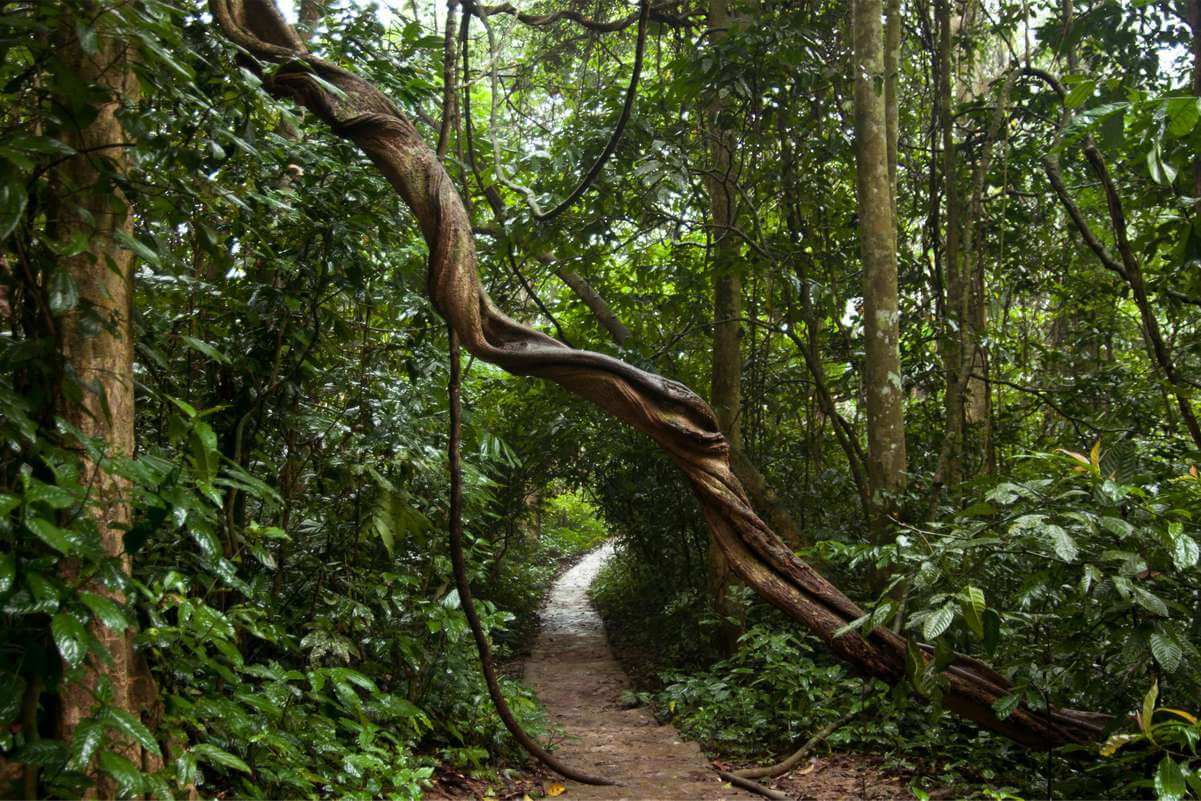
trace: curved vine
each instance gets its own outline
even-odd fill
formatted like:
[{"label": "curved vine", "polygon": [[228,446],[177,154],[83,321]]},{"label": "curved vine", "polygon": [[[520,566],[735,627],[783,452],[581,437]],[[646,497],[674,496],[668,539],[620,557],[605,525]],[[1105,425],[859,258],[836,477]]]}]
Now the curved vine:
[{"label": "curved vine", "polygon": [[[803,560],[799,559],[754,512],[743,488],[731,469],[728,445],[706,403],[685,386],[603,354],[573,349],[534,329],[514,321],[498,310],[480,284],[471,222],[465,207],[436,154],[421,138],[411,121],[372,85],[351,72],[310,55],[271,0],[210,0],[214,17],[230,39],[258,57],[280,65],[263,83],[275,94],[292,98],[328,124],[333,132],[356,143],[400,195],[415,216],[430,251],[427,288],[431,301],[452,327],[469,352],[512,373],[551,380],[650,437],[683,470],[717,542],[736,574],[760,595],[821,638],[829,649],[860,672],[895,684],[907,676],[906,659],[930,660],[932,648],[915,647],[889,629],[843,633],[848,624],[862,617],[864,611]],[[1054,708],[1035,710],[1023,703],[1002,721],[993,711],[993,703],[1010,694],[1013,686],[993,669],[974,658],[956,654],[940,674],[943,702],[950,710],[1023,744],[1039,748],[1096,741],[1110,717],[1095,713]]]}]

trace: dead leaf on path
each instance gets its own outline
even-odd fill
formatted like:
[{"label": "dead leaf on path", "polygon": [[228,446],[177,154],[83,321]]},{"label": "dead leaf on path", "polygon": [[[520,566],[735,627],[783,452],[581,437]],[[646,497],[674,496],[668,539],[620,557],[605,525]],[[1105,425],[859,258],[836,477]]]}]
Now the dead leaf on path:
[{"label": "dead leaf on path", "polygon": [[549,785],[546,792],[548,796],[553,797],[559,796],[565,793],[567,789],[562,783],[554,783]]},{"label": "dead leaf on path", "polygon": [[816,769],[817,765],[817,759],[813,758],[808,765],[804,768],[796,772],[797,775],[807,775],[811,773]]}]

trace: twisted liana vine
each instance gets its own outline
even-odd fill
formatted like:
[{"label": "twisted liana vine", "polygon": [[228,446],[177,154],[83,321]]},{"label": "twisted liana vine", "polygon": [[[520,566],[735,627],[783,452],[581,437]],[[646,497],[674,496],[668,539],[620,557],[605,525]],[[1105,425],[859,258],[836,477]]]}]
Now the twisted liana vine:
[{"label": "twisted liana vine", "polygon": [[[411,121],[385,96],[357,74],[309,54],[271,0],[210,0],[214,18],[229,39],[256,57],[279,66],[263,79],[265,88],[279,96],[292,98],[329,125],[334,133],[355,143],[391,184],[414,215],[429,249],[427,291],[432,302],[469,353],[514,374],[549,379],[650,437],[683,470],[715,539],[736,574],[760,595],[818,636],[828,648],[862,674],[896,684],[933,656],[931,647],[912,643],[884,627],[862,632],[849,625],[864,618],[863,610],[803,560],[799,559],[756,514],[730,465],[730,450],[708,405],[686,386],[600,353],[574,349],[501,313],[480,284],[471,221],[463,202],[434,151],[422,139]],[[1036,709],[1021,703],[1003,720],[994,713],[992,704],[1012,694],[1013,684],[987,665],[967,655],[954,655],[938,674],[942,701],[948,709],[1025,745],[1038,748],[1097,741],[1110,717],[1103,714],[1055,708]]]},{"label": "twisted liana vine", "polygon": [[496,673],[489,640],[480,620],[474,602],[463,551],[461,440],[461,363],[459,338],[453,326],[448,323],[449,361],[448,395],[449,417],[448,458],[450,485],[448,524],[453,571],[461,605],[473,635],[489,695],[504,725],[523,748],[541,762],[565,777],[584,783],[596,785],[613,784],[610,780],[583,772],[566,765],[544,749],[526,733],[514,716],[505,699]]},{"label": "twisted liana vine", "polygon": [[[494,164],[497,181],[507,187],[522,194],[535,220],[539,222],[549,222],[562,215],[588,190],[619,146],[633,112],[644,59],[648,25],[652,12],[650,0],[640,0],[640,9],[637,18],[637,35],[631,76],[625,93],[622,109],[603,150],[567,196],[549,210],[543,210],[533,190],[515,181],[507,175],[496,136],[496,123],[497,81],[495,61],[496,56],[494,36],[487,19],[490,14],[470,0],[465,0],[465,13],[479,18],[486,32],[492,62],[490,69],[492,91],[491,102],[490,135],[492,139]],[[466,25],[463,29],[463,60],[465,74],[467,69]],[[583,19],[564,12],[545,19],[571,18],[578,23]],[[469,112],[470,96],[464,97],[464,108]],[[495,9],[490,13],[499,13]]]}]

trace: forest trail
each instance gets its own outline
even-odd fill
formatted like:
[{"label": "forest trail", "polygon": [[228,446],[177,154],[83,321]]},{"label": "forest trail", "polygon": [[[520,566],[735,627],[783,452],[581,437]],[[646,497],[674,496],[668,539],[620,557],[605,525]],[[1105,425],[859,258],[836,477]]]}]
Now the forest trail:
[{"label": "forest trail", "polygon": [[524,675],[548,711],[551,723],[566,734],[555,753],[573,766],[620,782],[620,786],[594,787],[567,781],[564,799],[651,801],[718,801],[755,798],[723,784],[696,743],[685,741],[674,727],[659,725],[646,708],[623,709],[620,693],[629,687],[628,679],[609,648],[602,622],[587,597],[587,589],[614,549],[609,542],[589,554],[559,578],[552,589],[542,619],[541,630]]}]

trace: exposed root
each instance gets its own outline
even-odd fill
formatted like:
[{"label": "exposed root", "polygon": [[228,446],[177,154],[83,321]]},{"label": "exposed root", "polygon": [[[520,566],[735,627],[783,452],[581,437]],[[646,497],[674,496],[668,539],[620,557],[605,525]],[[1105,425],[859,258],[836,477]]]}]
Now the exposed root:
[{"label": "exposed root", "polygon": [[731,774],[746,779],[752,779],[773,778],[787,773],[795,768],[802,761],[822,742],[837,730],[857,717],[859,713],[855,712],[846,715],[822,728],[816,733],[800,748],[784,759],[772,765],[738,770]]}]

